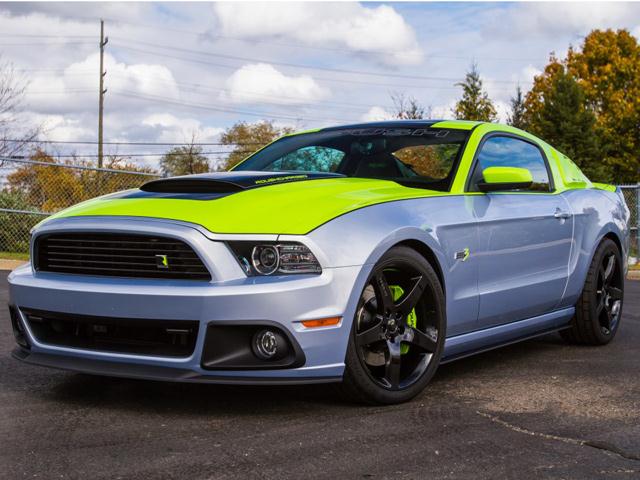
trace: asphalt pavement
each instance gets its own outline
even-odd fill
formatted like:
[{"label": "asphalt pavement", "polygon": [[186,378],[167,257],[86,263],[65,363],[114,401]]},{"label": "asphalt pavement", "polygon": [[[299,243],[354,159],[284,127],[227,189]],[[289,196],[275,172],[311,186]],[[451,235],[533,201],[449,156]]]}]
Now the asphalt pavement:
[{"label": "asphalt pavement", "polygon": [[[25,365],[9,357],[14,344],[6,308],[0,312],[0,478],[87,479],[164,479],[401,478],[502,479],[553,478],[564,479],[607,478],[640,478],[640,281],[626,283],[624,315],[619,333],[610,345],[603,347],[566,346],[555,334],[455,362],[441,368],[428,389],[410,403],[389,407],[367,407],[345,403],[330,386],[288,387],[240,387],[166,383],[97,377]],[[6,272],[0,272],[0,304],[7,301]]]}]

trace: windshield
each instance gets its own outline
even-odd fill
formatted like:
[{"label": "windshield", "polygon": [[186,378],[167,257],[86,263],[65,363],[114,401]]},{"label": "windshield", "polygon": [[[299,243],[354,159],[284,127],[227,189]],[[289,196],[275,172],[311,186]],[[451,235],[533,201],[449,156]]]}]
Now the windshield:
[{"label": "windshield", "polygon": [[340,129],[285,137],[259,151],[232,169],[238,171],[299,172],[321,172],[336,173],[351,177],[371,178],[390,180],[407,186],[445,191],[450,189],[462,149],[468,135],[467,131],[425,128],[375,128],[369,129]]}]

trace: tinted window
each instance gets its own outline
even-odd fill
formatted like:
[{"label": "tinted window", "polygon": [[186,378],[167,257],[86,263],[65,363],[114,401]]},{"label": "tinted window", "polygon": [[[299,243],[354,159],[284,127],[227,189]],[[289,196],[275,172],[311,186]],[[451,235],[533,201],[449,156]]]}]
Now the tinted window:
[{"label": "tinted window", "polygon": [[345,157],[345,153],[339,150],[320,146],[308,146],[293,151],[276,160],[266,167],[265,170],[274,171],[295,171],[318,172],[336,172],[341,160]]},{"label": "tinted window", "polygon": [[468,131],[424,128],[393,128],[337,129],[285,137],[262,149],[234,168],[234,170],[330,172],[352,177],[375,178],[395,181],[406,186],[445,191],[449,191],[464,142],[468,135]]},{"label": "tinted window", "polygon": [[472,177],[472,189],[477,191],[477,183],[482,180],[482,173],[485,168],[492,167],[514,167],[525,168],[531,172],[533,179],[533,183],[529,190],[540,191],[550,191],[549,176],[545,161],[539,148],[528,142],[510,137],[495,136],[488,139],[482,145]]}]

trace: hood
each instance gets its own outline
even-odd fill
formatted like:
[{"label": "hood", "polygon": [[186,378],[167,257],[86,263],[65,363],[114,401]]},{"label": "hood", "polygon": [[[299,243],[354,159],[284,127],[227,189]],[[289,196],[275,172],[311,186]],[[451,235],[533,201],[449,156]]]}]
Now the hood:
[{"label": "hood", "polygon": [[113,194],[87,201],[60,212],[49,218],[89,216],[124,216],[160,218],[189,222],[200,225],[213,233],[229,234],[305,234],[336,217],[357,209],[380,203],[405,199],[444,195],[440,192],[402,186],[392,181],[360,178],[349,178],[333,174],[298,174],[274,172],[229,172],[231,173],[196,175],[148,182],[139,189]]}]

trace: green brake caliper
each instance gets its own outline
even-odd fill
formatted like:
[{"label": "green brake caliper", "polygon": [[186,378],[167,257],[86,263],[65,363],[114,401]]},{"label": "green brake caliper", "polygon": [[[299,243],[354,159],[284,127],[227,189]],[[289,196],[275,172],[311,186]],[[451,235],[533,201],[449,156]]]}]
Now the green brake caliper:
[{"label": "green brake caliper", "polygon": [[[400,286],[394,285],[389,285],[392,295],[394,301],[396,301],[404,294],[404,290]],[[417,318],[416,313],[414,308],[407,317],[407,325],[415,329],[417,325]],[[403,344],[401,347],[401,354],[406,354],[409,350],[409,345]]]}]

